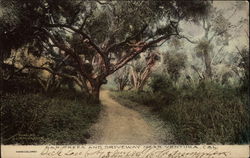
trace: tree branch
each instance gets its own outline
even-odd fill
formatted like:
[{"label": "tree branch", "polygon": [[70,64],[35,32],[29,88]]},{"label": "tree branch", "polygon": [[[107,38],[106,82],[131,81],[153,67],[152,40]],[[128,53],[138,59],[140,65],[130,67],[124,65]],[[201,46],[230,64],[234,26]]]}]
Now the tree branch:
[{"label": "tree branch", "polygon": [[121,46],[134,39],[144,32],[148,26],[149,25],[144,25],[140,31],[136,34],[127,38],[123,41],[119,43],[116,43],[112,45],[108,48],[107,47],[106,52],[109,52],[113,49],[117,47]]},{"label": "tree branch", "polygon": [[87,20],[87,19],[91,16],[87,15],[86,16],[83,21],[83,22],[80,27],[79,30],[82,30],[85,25]]},{"label": "tree branch", "polygon": [[62,50],[63,50],[68,54],[78,63],[80,72],[82,75],[83,76],[90,81],[94,80],[93,79],[90,75],[91,74],[87,74],[85,70],[84,71],[83,62],[81,58],[80,58],[78,54],[77,54],[72,50],[73,49],[67,46],[67,45],[63,43],[63,44],[56,40],[56,39],[50,32],[43,28],[36,28],[44,32],[52,41],[56,46]]},{"label": "tree branch", "polygon": [[56,72],[55,72],[49,68],[44,67],[40,67],[31,65],[26,65],[21,69],[30,68],[35,69],[48,71],[49,73],[60,76],[61,77],[63,77],[68,78],[74,80],[81,88],[82,84],[81,81],[75,76],[62,73]]},{"label": "tree branch", "polygon": [[8,76],[9,77],[4,78],[4,80],[8,80],[14,76],[14,74],[21,72],[23,69],[24,71],[24,68],[20,68],[22,69],[19,69]]},{"label": "tree branch", "polygon": [[104,2],[101,1],[101,0],[97,0],[95,1],[101,5],[105,5],[110,3]]},{"label": "tree branch", "polygon": [[183,35],[180,35],[176,36],[180,39],[182,39],[182,38],[187,40],[189,42],[193,44],[197,44],[199,42],[195,41],[194,41]]},{"label": "tree branch", "polygon": [[213,64],[215,57],[224,49],[225,45],[223,45],[217,52],[213,57],[211,61],[211,64]]},{"label": "tree branch", "polygon": [[75,32],[76,33],[77,33],[83,36],[83,38],[87,39],[89,44],[101,55],[105,54],[101,51],[101,49],[96,45],[98,44],[96,44],[91,40],[90,36],[85,33],[82,31],[76,28],[75,28],[72,26],[65,24],[48,24],[45,26],[50,27],[56,27],[67,28]]},{"label": "tree branch", "polygon": [[103,73],[107,74],[110,70],[109,61],[108,62],[108,57],[107,53],[105,53],[99,48],[100,47],[96,45],[98,44],[95,44],[87,34],[80,30],[68,25],[64,24],[48,24],[48,27],[64,27],[70,29],[76,33],[77,33],[83,36],[84,39],[85,37],[85,40],[84,41],[92,46],[96,51],[101,56],[103,61],[104,61],[105,67],[105,72]]},{"label": "tree branch", "polygon": [[119,61],[118,61],[114,67],[111,71],[111,73],[115,72],[116,71],[122,67],[127,63],[130,61],[136,56],[147,49],[148,48],[159,42],[163,41],[161,40],[166,40],[170,38],[170,37],[174,35],[178,35],[177,33],[174,33],[170,34],[164,35],[158,38],[147,43],[142,42],[138,42],[138,44],[136,48],[133,49],[136,50],[132,53],[126,56]]},{"label": "tree branch", "polygon": [[219,36],[228,31],[226,30],[228,29],[224,29],[223,31],[216,33],[207,41],[211,42],[215,36]]}]

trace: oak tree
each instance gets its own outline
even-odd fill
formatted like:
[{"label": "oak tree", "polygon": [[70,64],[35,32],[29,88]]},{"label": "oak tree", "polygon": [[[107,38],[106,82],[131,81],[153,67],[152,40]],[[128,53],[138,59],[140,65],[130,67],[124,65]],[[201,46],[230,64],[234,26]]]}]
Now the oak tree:
[{"label": "oak tree", "polygon": [[[5,35],[6,39],[1,39],[1,43],[10,41],[18,35],[21,37],[16,47],[22,45],[23,43],[32,41],[34,48],[38,48],[35,52],[40,54],[45,53],[52,56],[51,54],[58,56],[58,60],[64,61],[64,63],[70,63],[76,74],[64,74],[60,72],[55,72],[47,68],[41,68],[57,75],[70,78],[82,87],[86,88],[88,93],[98,99],[101,85],[107,82],[106,77],[112,74],[124,66],[141,53],[152,47],[156,47],[169,40],[173,36],[180,36],[179,24],[181,20],[197,20],[207,14],[210,5],[210,1],[200,1],[196,0],[184,1],[175,0],[163,1],[97,1],[65,0],[61,1],[49,0],[36,0],[38,1],[22,0],[20,1],[12,0],[8,3],[4,1],[5,6],[12,5],[17,8],[16,16],[19,22],[12,27],[1,27],[1,35]],[[6,49],[11,49],[14,45],[7,45]],[[51,52],[49,48],[54,48]]]}]

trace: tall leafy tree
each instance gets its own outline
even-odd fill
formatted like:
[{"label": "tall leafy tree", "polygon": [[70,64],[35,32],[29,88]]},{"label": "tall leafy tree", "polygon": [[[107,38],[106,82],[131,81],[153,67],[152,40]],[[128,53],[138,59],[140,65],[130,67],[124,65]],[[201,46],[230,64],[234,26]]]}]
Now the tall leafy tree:
[{"label": "tall leafy tree", "polygon": [[[39,0],[35,1],[27,0],[13,0],[8,3],[3,0],[0,4],[10,5],[19,8],[16,13],[17,18],[20,22],[16,24],[10,29],[9,27],[1,26],[1,35],[6,35],[5,39],[1,40],[5,42],[10,41],[17,36],[14,34],[20,34],[21,44],[32,41],[33,47],[40,49],[36,52],[43,53],[47,53],[52,56],[59,56],[58,58],[73,67],[77,74],[66,75],[82,86],[86,88],[91,95],[98,99],[101,85],[107,82],[106,77],[121,68],[141,53],[150,48],[159,46],[160,44],[169,40],[171,36],[180,36],[179,23],[182,20],[197,20],[207,14],[211,2],[195,0],[186,1],[182,0],[156,1],[151,0],[147,1],[92,1],[70,0],[57,1],[53,0]],[[63,75],[47,68],[45,69],[58,75]],[[14,46],[8,45],[8,49]],[[53,51],[49,51],[51,47]]]},{"label": "tall leafy tree", "polygon": [[225,47],[229,46],[229,42],[233,39],[235,35],[234,36],[235,32],[237,34],[244,24],[246,20],[241,17],[237,19],[237,24],[233,24],[231,21],[231,18],[234,17],[237,12],[240,8],[243,3],[241,2],[235,2],[235,5],[234,5],[227,10],[219,9],[215,7],[212,7],[210,11],[208,16],[204,17],[201,18],[200,22],[199,22],[204,32],[204,35],[198,40],[200,41],[188,41],[196,45],[195,49],[197,57],[201,58],[203,60],[205,67],[204,78],[207,79],[211,79],[215,76],[213,76],[213,71],[212,66],[222,62],[221,59],[217,60],[215,59],[218,58],[219,54],[224,51]]}]

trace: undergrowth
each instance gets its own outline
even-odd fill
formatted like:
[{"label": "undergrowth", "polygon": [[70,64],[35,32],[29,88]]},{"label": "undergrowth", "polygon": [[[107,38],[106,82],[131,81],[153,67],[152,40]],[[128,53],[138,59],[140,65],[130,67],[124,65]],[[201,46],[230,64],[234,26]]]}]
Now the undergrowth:
[{"label": "undergrowth", "polygon": [[250,131],[249,110],[247,105],[248,99],[247,95],[239,93],[237,89],[228,87],[213,83],[204,83],[194,88],[175,88],[173,87],[165,88],[164,91],[160,90],[160,85],[158,91],[137,92],[135,91],[126,91],[115,93],[116,97],[130,100],[149,107],[153,113],[159,116],[164,121],[174,127],[174,134],[179,144],[201,144],[205,143],[210,144],[242,144],[250,142]]},{"label": "undergrowth", "polygon": [[81,144],[86,143],[86,138],[90,137],[88,130],[91,124],[98,118],[99,112],[101,107],[84,99],[81,94],[64,90],[53,94],[31,93],[27,94],[19,93],[7,93],[1,96],[0,100],[1,102],[1,136],[3,144]]}]

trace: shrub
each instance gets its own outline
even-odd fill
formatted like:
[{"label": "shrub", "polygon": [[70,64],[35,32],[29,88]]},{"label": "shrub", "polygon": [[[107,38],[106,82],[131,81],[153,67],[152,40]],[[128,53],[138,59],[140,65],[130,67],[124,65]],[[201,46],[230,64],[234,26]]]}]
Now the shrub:
[{"label": "shrub", "polygon": [[50,143],[55,144],[73,144],[86,143],[86,137],[88,137],[87,131],[91,124],[98,118],[100,107],[83,99],[80,94],[74,94],[71,92],[64,91],[64,93],[58,93],[53,95],[33,94],[7,94],[1,97],[1,116],[2,136],[1,134],[3,144],[12,144],[16,143],[23,144],[46,144]]},{"label": "shrub", "polygon": [[155,100],[154,102],[157,101],[157,110],[161,110],[161,107],[171,104],[176,98],[176,97],[178,94],[177,87],[176,89],[173,83],[168,77],[164,75],[157,74],[152,77],[152,79],[150,85],[149,85],[153,92],[155,97],[154,96]]},{"label": "shrub", "polygon": [[152,76],[152,79],[149,85],[152,90],[154,93],[157,92],[162,92],[167,90],[173,88],[173,84],[172,84],[171,80],[170,80],[165,76],[158,74],[156,74]]},{"label": "shrub", "polygon": [[36,93],[41,91],[41,89],[39,83],[34,79],[32,79],[24,77],[23,78],[19,77],[17,78],[13,78],[9,80],[0,80],[2,81],[0,87],[0,92],[3,93]]}]

